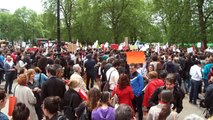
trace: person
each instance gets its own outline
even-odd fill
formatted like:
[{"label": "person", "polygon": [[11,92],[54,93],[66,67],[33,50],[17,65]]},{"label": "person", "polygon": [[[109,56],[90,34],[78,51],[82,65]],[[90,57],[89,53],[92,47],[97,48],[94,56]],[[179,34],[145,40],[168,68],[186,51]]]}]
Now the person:
[{"label": "person", "polygon": [[[69,86],[69,90],[65,92],[63,104],[64,106],[64,110],[66,114],[66,109],[69,109],[66,107],[71,107],[73,110],[78,107],[80,104],[81,102],[82,104],[82,100],[79,94],[78,95],[78,91],[82,88],[81,87],[80,81],[76,80],[71,80],[68,85]],[[67,114],[68,118],[72,119],[76,119],[75,112],[73,111],[73,113],[69,113],[72,115],[68,115]]]},{"label": "person", "polygon": [[213,105],[212,101],[213,97],[213,74],[209,80],[208,79],[208,84],[209,84],[207,88],[206,87],[206,92],[204,97],[204,101],[205,105],[209,112],[209,115],[212,116],[213,114]]},{"label": "person", "polygon": [[31,119],[31,120],[34,118],[30,118],[30,111],[24,103],[17,103],[14,108],[12,115],[12,120],[27,120]]},{"label": "person", "polygon": [[115,93],[117,95],[119,99],[117,100],[119,100],[118,103],[120,104],[124,104],[128,105],[134,110],[132,103],[132,101],[134,98],[134,94],[132,89],[130,85],[130,81],[127,75],[125,74],[120,74],[118,82],[118,84],[115,88],[112,93],[112,97],[113,97]]},{"label": "person", "polygon": [[[5,91],[1,88],[0,89],[0,111],[4,108],[7,101],[7,99]],[[5,113],[0,112],[0,120],[8,120],[10,119],[6,116],[8,115],[3,114]]]},{"label": "person", "polygon": [[[12,67],[14,67],[14,62],[12,60],[11,56],[8,55],[6,58],[5,65],[4,63],[5,75],[6,82],[5,87],[5,92],[7,93],[9,91],[9,94],[12,94],[12,90],[11,92],[12,88],[13,80],[15,79],[16,75],[16,70]],[[9,89],[8,88],[9,86]]]},{"label": "person", "polygon": [[20,74],[17,79],[17,81],[18,85],[14,88],[14,93],[17,99],[17,103],[19,102],[23,103],[27,106],[30,111],[30,116],[31,120],[38,120],[38,117],[35,110],[35,105],[37,102],[36,98],[33,93],[31,89],[25,85],[27,85],[27,75],[25,74]]},{"label": "person", "polygon": [[204,65],[202,73],[203,75],[204,89],[205,92],[206,90],[206,89],[208,85],[208,79],[209,81],[208,76],[208,75],[211,71],[211,69],[213,66],[212,59],[207,59],[206,62],[206,64]]},{"label": "person", "polygon": [[34,78],[35,82],[37,82],[39,84],[39,88],[41,88],[45,81],[46,82],[48,78],[44,73],[43,74],[40,68],[38,67],[36,67],[34,68],[35,72]]},{"label": "person", "polygon": [[41,100],[43,101],[46,97],[53,96],[58,96],[62,99],[64,98],[64,94],[66,90],[65,85],[65,83],[61,80],[57,78],[56,77],[56,69],[55,65],[49,65],[47,68],[47,76],[50,78],[43,84],[41,94]]},{"label": "person", "polygon": [[73,80],[78,80],[80,84],[82,90],[86,91],[85,92],[89,91],[86,89],[86,85],[84,81],[83,80],[83,79],[80,74],[81,74],[82,70],[79,64],[77,64],[73,65],[73,67],[74,72],[70,77],[70,81]]},{"label": "person", "polygon": [[97,108],[92,111],[92,120],[115,120],[115,112],[114,108],[110,106],[110,93],[108,91],[104,91],[101,96],[100,103],[100,107]]},{"label": "person", "polygon": [[[86,69],[86,73],[87,77],[86,84],[87,89],[89,90],[89,82],[90,84],[90,88],[93,88],[95,79],[96,78],[95,73],[95,68],[94,67],[96,63],[94,59],[93,59],[91,54],[90,53],[87,57],[87,60],[84,65]],[[90,82],[91,79],[91,84]]]},{"label": "person", "polygon": [[158,104],[160,99],[159,96],[162,90],[170,90],[173,94],[173,100],[171,102],[173,105],[173,109],[176,109],[176,112],[179,113],[182,111],[183,107],[183,102],[184,94],[181,89],[177,84],[176,86],[176,81],[175,74],[170,73],[170,74],[167,75],[165,79],[165,86],[159,87],[155,90],[149,100],[149,106],[151,107]]},{"label": "person", "polygon": [[150,107],[148,103],[148,101],[155,90],[159,87],[164,86],[164,81],[160,79],[158,79],[158,73],[155,71],[151,71],[153,72],[149,72],[148,75],[150,79],[145,89],[144,93],[143,106],[149,109]]},{"label": "person", "polygon": [[200,83],[202,79],[201,66],[201,62],[197,60],[193,63],[195,64],[190,68],[191,82],[191,87],[189,99],[189,102],[195,104],[193,105],[197,105],[198,91]]},{"label": "person", "polygon": [[89,90],[88,95],[88,99],[87,101],[82,103],[75,109],[75,113],[77,117],[77,118],[81,118],[85,120],[91,120],[91,116],[92,110],[93,110],[98,107],[98,103],[100,99],[101,95],[101,91],[100,90],[96,88],[93,88]]},{"label": "person", "polygon": [[39,87],[39,83],[37,83],[34,79],[35,74],[35,70],[33,69],[28,69],[27,72],[27,80],[28,78],[27,86],[31,89],[33,93],[36,98],[36,102],[37,101],[35,105],[35,109],[39,120],[43,119],[42,118],[42,111],[41,106],[42,102],[40,97],[41,89]]},{"label": "person", "polygon": [[177,120],[177,113],[173,111],[172,112],[171,106],[171,102],[173,98],[172,92],[168,90],[163,90],[160,95],[160,100],[159,104],[151,107],[148,113],[146,120]]},{"label": "person", "polygon": [[44,115],[47,119],[48,120],[63,120],[64,118],[60,112],[59,113],[59,108],[61,101],[60,97],[58,96],[49,96],[51,97],[46,97],[43,102],[42,108]]},{"label": "person", "polygon": [[119,77],[119,73],[117,69],[118,69],[119,65],[119,61],[118,60],[114,60],[116,61],[113,61],[113,66],[109,69],[108,69],[106,73],[107,81],[109,81],[109,86],[110,84],[109,91],[112,92],[113,91],[115,86],[117,86]]},{"label": "person", "polygon": [[133,111],[130,106],[129,106],[125,104],[120,104],[119,106],[115,111],[115,120],[137,120],[134,118],[134,114]]},{"label": "person", "polygon": [[144,80],[141,74],[139,74],[136,70],[136,64],[130,64],[129,68],[130,70],[130,80],[131,78],[130,83],[132,90],[133,88],[134,97],[133,102],[133,106],[136,111],[137,108],[138,116],[138,120],[142,120],[143,119],[142,104],[143,99],[143,95],[142,91],[144,87]]},{"label": "person", "polygon": [[2,50],[0,50],[0,85],[3,79],[4,73],[4,59],[5,59],[3,55],[2,54]]}]

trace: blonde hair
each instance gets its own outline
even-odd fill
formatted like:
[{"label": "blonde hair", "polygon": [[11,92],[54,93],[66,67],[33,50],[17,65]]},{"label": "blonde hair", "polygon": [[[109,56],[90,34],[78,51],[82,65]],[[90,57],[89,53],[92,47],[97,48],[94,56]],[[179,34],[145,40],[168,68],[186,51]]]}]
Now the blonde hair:
[{"label": "blonde hair", "polygon": [[80,82],[77,80],[70,80],[68,85],[70,89],[71,88],[75,88],[80,86]]},{"label": "blonde hair", "polygon": [[30,76],[35,73],[35,70],[33,69],[28,69],[27,72],[27,79],[30,80]]}]

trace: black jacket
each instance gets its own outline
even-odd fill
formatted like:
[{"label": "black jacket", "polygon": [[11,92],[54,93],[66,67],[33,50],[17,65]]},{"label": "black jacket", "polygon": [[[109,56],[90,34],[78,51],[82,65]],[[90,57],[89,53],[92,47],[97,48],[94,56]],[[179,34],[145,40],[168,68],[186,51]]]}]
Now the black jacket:
[{"label": "black jacket", "polygon": [[213,105],[212,101],[213,97],[213,83],[210,83],[207,88],[206,91],[204,100],[206,108],[207,107],[208,108],[212,108],[213,110]]},{"label": "black jacket", "polygon": [[[181,112],[183,108],[182,101],[184,97],[183,94],[177,86],[174,87],[173,96],[173,100],[171,104],[175,104],[174,105],[173,109],[176,109],[176,112],[179,113]],[[158,103],[160,99],[160,97],[159,99],[161,91],[166,89],[165,85],[164,87],[160,87],[156,89],[149,100],[149,105],[150,107],[158,104]]]},{"label": "black jacket", "polygon": [[41,96],[42,102],[46,97],[53,96],[58,96],[62,99],[64,98],[64,94],[66,90],[65,85],[65,83],[61,80],[56,78],[56,77],[52,77],[50,78],[42,85],[42,89]]},{"label": "black jacket", "polygon": [[64,102],[63,100],[64,106],[64,107],[67,106],[72,107],[73,111],[71,119],[72,118],[74,119],[72,120],[76,119],[74,109],[78,107],[82,102],[82,100],[80,96],[75,90],[71,89],[69,89],[69,90],[65,92],[64,97]]}]

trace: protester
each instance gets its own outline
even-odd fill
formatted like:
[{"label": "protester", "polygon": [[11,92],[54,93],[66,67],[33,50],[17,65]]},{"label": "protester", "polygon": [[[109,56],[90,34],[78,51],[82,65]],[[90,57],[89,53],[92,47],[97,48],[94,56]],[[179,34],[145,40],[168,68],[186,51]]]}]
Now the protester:
[{"label": "protester", "polygon": [[[0,89],[0,111],[5,107],[7,100],[6,94],[4,90],[1,88]],[[8,120],[10,119],[6,116],[8,115],[3,114],[5,113],[0,112],[0,120]]]},{"label": "protester", "polygon": [[[80,89],[81,91],[81,86],[80,81],[74,79],[70,81],[68,85],[69,86],[69,90],[65,92],[63,104],[64,106],[64,111],[65,115],[67,115],[69,119],[74,120],[72,119],[76,119],[76,118],[74,110],[76,108],[82,103],[82,99],[78,93]],[[72,112],[71,110],[72,113],[68,113],[66,112],[71,112],[67,110],[70,108],[68,107],[72,108]]]},{"label": "protester", "polygon": [[173,94],[173,100],[171,102],[174,106],[171,108],[176,109],[176,112],[179,113],[182,111],[183,107],[183,102],[184,94],[181,89],[177,84],[176,86],[176,78],[175,74],[170,73],[170,75],[169,73],[165,79],[165,86],[159,87],[154,91],[150,99],[149,100],[149,106],[151,107],[158,104],[160,99],[159,96],[162,90],[168,90],[172,92]]},{"label": "protester", "polygon": [[146,120],[177,120],[177,113],[173,111],[172,112],[171,106],[171,102],[173,98],[172,92],[168,90],[163,90],[160,95],[160,101],[158,105],[151,107],[148,113]]},{"label": "protester", "polygon": [[12,115],[12,120],[30,120],[28,119],[32,120],[35,118],[31,118],[30,115],[30,111],[26,105],[22,103],[17,103],[14,108]]},{"label": "protester", "polygon": [[87,120],[91,120],[91,116],[92,110],[96,109],[98,107],[98,103],[100,99],[101,95],[101,91],[96,88],[92,88],[91,90],[90,88],[88,95],[88,99],[87,101],[80,104],[78,108],[75,109],[76,114],[79,119],[82,118],[80,119]]},{"label": "protester", "polygon": [[[13,81],[16,77],[16,70],[14,68],[14,62],[13,62],[11,57],[8,55],[4,64],[5,76],[6,83],[5,86],[5,92],[7,93],[9,91],[9,94],[12,94],[12,90],[11,92],[12,88]],[[9,89],[8,88],[9,86]]]},{"label": "protester", "polygon": [[112,97],[116,94],[118,97],[118,103],[120,104],[124,104],[128,105],[134,110],[132,103],[132,101],[134,98],[134,94],[132,89],[130,85],[130,81],[127,75],[125,74],[120,74],[118,82],[118,84],[114,89],[112,93]]},{"label": "protester", "polygon": [[14,88],[14,93],[17,99],[17,103],[19,102],[23,103],[29,108],[30,112],[30,116],[31,120],[38,120],[38,117],[35,110],[35,105],[37,102],[36,98],[33,93],[31,89],[25,85],[27,85],[27,76],[26,74],[22,74],[18,76],[17,81],[18,85]]},{"label": "protester", "polygon": [[43,103],[42,108],[44,114],[47,119],[48,120],[62,120],[64,119],[62,115],[59,111],[59,108],[61,101],[60,97],[56,96],[53,96],[45,98]]},{"label": "protester", "polygon": [[149,81],[145,89],[144,93],[143,106],[149,109],[150,107],[148,103],[148,101],[155,90],[159,87],[164,86],[164,81],[160,79],[158,79],[158,73],[155,71],[151,71],[153,72],[149,72],[148,75],[150,80]]},{"label": "protester", "polygon": [[120,104],[119,106],[115,111],[115,120],[136,120],[134,117],[134,113],[130,106],[124,104]]},{"label": "protester", "polygon": [[143,95],[142,91],[144,87],[144,80],[141,74],[139,74],[136,70],[136,64],[130,64],[129,68],[130,70],[130,84],[132,88],[134,95],[133,104],[134,110],[137,110],[138,114],[138,119],[141,120],[143,119],[142,104],[143,99]]},{"label": "protester", "polygon": [[82,77],[81,76],[82,69],[81,68],[79,64],[77,64],[73,65],[73,67],[74,72],[70,77],[70,81],[75,80],[79,81],[82,91],[83,89],[86,93],[87,92],[86,85]]},{"label": "protester", "polygon": [[34,79],[36,83],[38,83],[39,88],[41,88],[45,81],[46,82],[48,78],[44,73],[43,74],[40,68],[38,67],[36,67],[34,68],[35,72]]},{"label": "protester", "polygon": [[205,105],[208,111],[209,111],[209,115],[212,116],[213,116],[213,102],[212,104],[213,96],[213,74],[209,80],[208,79],[208,84],[209,84],[207,88],[206,87],[206,92],[204,98]]},{"label": "protester", "polygon": [[194,62],[196,64],[192,66],[190,70],[191,80],[191,89],[189,98],[189,102],[195,104],[193,105],[197,105],[198,91],[200,83],[200,82],[202,79],[201,66],[201,62],[197,60]]},{"label": "protester", "polygon": [[43,101],[46,97],[53,96],[58,96],[62,99],[63,99],[65,91],[66,91],[65,84],[65,83],[57,78],[56,77],[56,66],[54,65],[49,65],[47,68],[47,76],[50,78],[43,84],[41,94],[41,98]]},{"label": "protester", "polygon": [[100,107],[97,108],[92,111],[92,120],[115,120],[115,112],[114,108],[110,106],[110,93],[105,91],[105,92],[102,93],[100,100]]}]

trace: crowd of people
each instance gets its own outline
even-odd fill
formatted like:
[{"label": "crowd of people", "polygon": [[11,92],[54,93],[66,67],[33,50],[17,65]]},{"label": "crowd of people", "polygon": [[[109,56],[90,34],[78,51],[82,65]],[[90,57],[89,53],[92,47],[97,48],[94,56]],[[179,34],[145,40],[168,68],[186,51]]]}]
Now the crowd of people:
[{"label": "crowd of people", "polygon": [[[209,112],[209,118],[213,113],[213,104],[210,99],[213,99],[213,54],[209,53],[194,52],[189,54],[183,49],[178,52],[174,52],[169,49],[163,50],[159,53],[154,52],[151,48],[146,51],[146,59],[144,63],[136,63],[127,64],[127,58],[125,51],[109,50],[103,51],[98,49],[78,50],[74,53],[68,52],[64,52],[60,54],[55,54],[53,50],[39,49],[35,51],[27,52],[22,48],[20,49],[0,50],[0,83],[4,80],[6,81],[4,89],[0,89],[0,110],[4,107],[6,102],[7,94],[13,94],[17,99],[16,104],[12,116],[12,120],[102,120],[130,120],[134,119],[141,120],[145,119],[150,120],[177,120],[180,112],[184,109],[183,102],[185,94],[189,94],[189,104],[198,105],[199,93],[205,92],[204,101]],[[8,116],[0,112],[0,120],[8,120]],[[12,92],[12,86],[15,79],[17,83]]]}]

